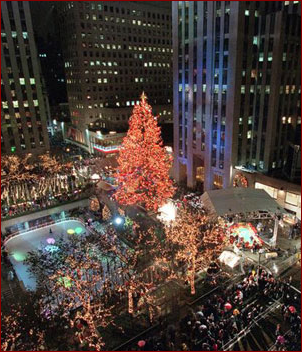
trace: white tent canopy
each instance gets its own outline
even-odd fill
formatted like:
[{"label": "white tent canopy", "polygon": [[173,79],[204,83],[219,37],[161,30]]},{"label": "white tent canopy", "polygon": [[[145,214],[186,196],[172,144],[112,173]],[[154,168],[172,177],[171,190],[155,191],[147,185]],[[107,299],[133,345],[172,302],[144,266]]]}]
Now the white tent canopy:
[{"label": "white tent canopy", "polygon": [[234,253],[230,251],[223,251],[219,257],[220,262],[224,263],[224,264],[229,266],[229,267],[233,268],[239,264],[240,258],[239,256],[238,256]]},{"label": "white tent canopy", "polygon": [[262,189],[245,188],[241,188],[231,188],[216,190],[211,190],[204,193],[201,197],[203,204],[211,216],[220,216],[243,213],[245,214],[260,211],[277,214],[287,213],[267,192]]}]

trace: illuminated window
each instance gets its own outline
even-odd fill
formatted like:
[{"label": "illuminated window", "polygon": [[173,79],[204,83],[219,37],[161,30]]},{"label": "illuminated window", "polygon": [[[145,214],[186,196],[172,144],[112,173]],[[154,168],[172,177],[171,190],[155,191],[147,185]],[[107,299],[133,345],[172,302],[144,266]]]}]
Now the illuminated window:
[{"label": "illuminated window", "polygon": [[30,78],[30,83],[31,85],[35,84],[35,78]]},{"label": "illuminated window", "polygon": [[223,179],[221,175],[214,174],[214,180],[213,182],[214,186],[219,187],[217,188],[222,188],[223,184]]},{"label": "illuminated window", "polygon": [[14,108],[19,107],[19,105],[18,101],[13,101],[13,106]]},{"label": "illuminated window", "polygon": [[248,131],[247,134],[247,139],[251,139],[252,137],[252,131]]},{"label": "illuminated window", "polygon": [[245,10],[245,16],[249,16],[249,10]]},{"label": "illuminated window", "polygon": [[268,53],[268,61],[272,61],[273,60],[272,53]]},{"label": "illuminated window", "polygon": [[25,79],[24,78],[20,78],[19,80],[21,85],[25,85]]},{"label": "illuminated window", "polygon": [[301,197],[299,195],[288,192],[286,193],[286,197],[285,199],[286,203],[297,206],[299,202],[299,197],[301,202]]},{"label": "illuminated window", "polygon": [[277,195],[278,191],[276,188],[269,186],[266,185],[261,183],[256,182],[255,184],[255,188],[258,189],[262,189],[266,191],[272,198],[277,199]]},{"label": "illuminated window", "polygon": [[264,53],[259,53],[259,61],[262,62],[263,62],[264,58]]},{"label": "illuminated window", "polygon": [[286,117],[284,115],[282,118],[282,123],[285,124],[286,122]]},{"label": "illuminated window", "polygon": [[38,106],[38,100],[33,100],[34,106]]},{"label": "illuminated window", "polygon": [[287,121],[289,125],[291,122],[291,117],[289,117]]}]

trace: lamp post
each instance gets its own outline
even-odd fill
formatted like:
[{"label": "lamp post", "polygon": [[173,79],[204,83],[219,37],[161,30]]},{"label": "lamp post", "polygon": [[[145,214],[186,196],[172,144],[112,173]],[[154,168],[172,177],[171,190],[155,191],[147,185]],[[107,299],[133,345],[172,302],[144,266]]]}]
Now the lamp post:
[{"label": "lamp post", "polygon": [[258,263],[257,278],[257,283],[259,283],[260,266],[261,256],[261,254],[265,253],[265,251],[262,247],[260,250],[259,248],[258,255]]},{"label": "lamp post", "polygon": [[274,221],[274,229],[273,236],[271,240],[271,242],[273,247],[276,247],[277,241],[278,230],[279,222],[280,218],[281,220],[281,215],[275,214]]}]

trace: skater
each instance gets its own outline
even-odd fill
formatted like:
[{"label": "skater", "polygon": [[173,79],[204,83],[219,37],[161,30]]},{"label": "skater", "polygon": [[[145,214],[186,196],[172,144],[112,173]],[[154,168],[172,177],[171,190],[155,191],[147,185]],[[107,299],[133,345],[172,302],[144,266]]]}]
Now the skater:
[{"label": "skater", "polygon": [[51,235],[52,233],[52,229],[50,227],[49,232]]}]

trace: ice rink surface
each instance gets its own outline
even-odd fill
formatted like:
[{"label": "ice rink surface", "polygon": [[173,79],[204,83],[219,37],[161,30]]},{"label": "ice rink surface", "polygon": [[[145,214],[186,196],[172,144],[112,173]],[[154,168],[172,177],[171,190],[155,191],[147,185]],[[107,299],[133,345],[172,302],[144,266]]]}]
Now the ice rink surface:
[{"label": "ice rink surface", "polygon": [[62,237],[68,239],[69,236],[78,236],[83,234],[87,231],[79,221],[73,220],[66,220],[61,222],[41,228],[23,233],[12,238],[13,239],[8,240],[5,246],[8,251],[9,258],[14,268],[19,280],[22,281],[25,287],[30,290],[35,290],[36,286],[35,278],[31,277],[30,273],[27,272],[27,266],[23,262],[26,257],[28,252],[38,249],[43,249],[50,250],[55,249],[55,242]]}]

